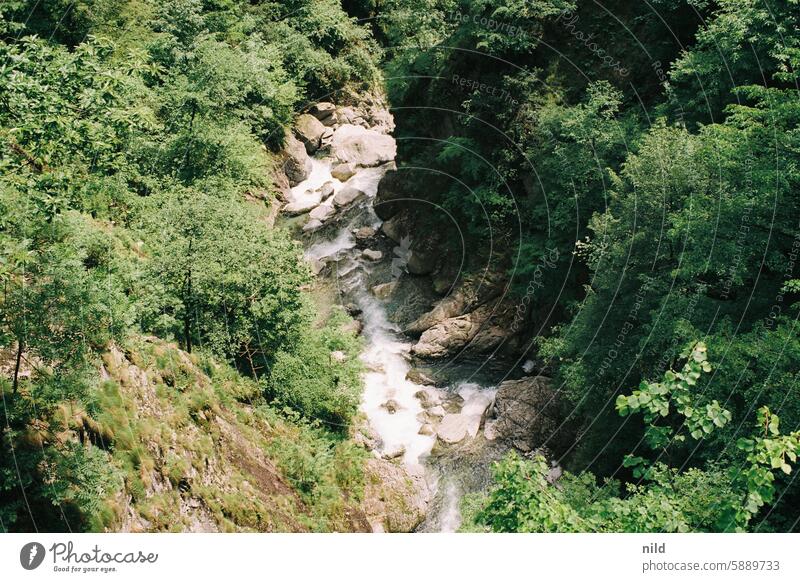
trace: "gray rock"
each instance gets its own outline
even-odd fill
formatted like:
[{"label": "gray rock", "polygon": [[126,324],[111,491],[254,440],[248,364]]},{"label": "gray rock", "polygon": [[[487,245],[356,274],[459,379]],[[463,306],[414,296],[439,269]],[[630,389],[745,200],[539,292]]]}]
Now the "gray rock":
[{"label": "gray rock", "polygon": [[313,220],[317,220],[321,222],[324,222],[331,218],[335,213],[335,209],[333,205],[328,203],[324,203],[317,206],[309,213],[309,217]]},{"label": "gray rock", "polygon": [[381,284],[374,286],[371,290],[374,296],[379,299],[383,300],[387,299],[392,295],[395,290],[397,286],[397,282],[390,282]]},{"label": "gray rock", "polygon": [[371,239],[374,238],[377,232],[374,228],[368,226],[364,226],[356,230],[354,234],[357,242],[362,244]]},{"label": "gray rock", "polygon": [[324,201],[326,199],[334,193],[334,186],[333,182],[329,181],[323,184],[320,189],[321,196]]},{"label": "gray rock", "polygon": [[365,193],[359,189],[352,186],[345,186],[336,193],[333,198],[334,204],[338,206],[345,206],[366,195]]},{"label": "gray rock", "polygon": [[401,407],[397,401],[392,398],[380,406],[386,409],[389,414],[395,414]]},{"label": "gray rock", "polygon": [[506,381],[500,384],[496,396],[494,409],[496,418],[493,429],[498,437],[524,452],[532,451],[544,445],[553,446],[560,423],[559,402],[548,378],[539,376]]},{"label": "gray rock", "polygon": [[309,108],[309,113],[320,121],[324,122],[325,119],[335,118],[336,111],[336,107],[333,103],[327,102],[320,102],[313,105]]},{"label": "gray rock", "polygon": [[435,431],[433,427],[429,424],[423,424],[420,428],[418,432],[418,434],[427,436],[431,436],[435,434]]},{"label": "gray rock", "polygon": [[396,146],[394,138],[359,126],[346,124],[339,127],[334,133],[331,148],[333,155],[341,161],[364,167],[373,167],[393,160],[396,155]]},{"label": "gray rock", "polygon": [[396,459],[401,457],[405,454],[406,450],[403,445],[396,445],[385,450],[382,455],[382,458],[388,460]]},{"label": "gray rock", "polygon": [[447,414],[442,420],[440,424],[437,428],[437,437],[444,442],[448,444],[455,444],[464,440],[468,434],[468,428],[470,424],[469,418],[460,414]]},{"label": "gray rock", "polygon": [[312,170],[312,164],[304,145],[297,139],[293,135],[289,134],[286,139],[286,145],[285,152],[287,157],[284,163],[283,169],[289,181],[290,186],[295,186],[308,178]]},{"label": "gray rock", "polygon": [[318,229],[324,225],[320,220],[316,219],[311,219],[303,226],[302,230],[305,232],[311,232]]},{"label": "gray rock", "polygon": [[408,381],[418,385],[433,386],[437,383],[431,378],[417,369],[412,367],[407,373],[405,377]]},{"label": "gray rock", "polygon": [[378,261],[383,258],[383,254],[381,251],[369,249],[365,249],[362,253],[363,257],[371,261]]},{"label": "gray rock", "polygon": [[308,154],[312,154],[320,147],[323,134],[325,134],[327,128],[316,118],[309,114],[301,114],[295,123],[294,132],[297,137],[303,144]]},{"label": "gray rock", "polygon": [[356,173],[355,169],[353,165],[348,163],[341,163],[334,166],[331,171],[331,175],[335,178],[343,182],[347,181],[350,178]]},{"label": "gray rock", "polygon": [[283,212],[287,214],[294,215],[302,214],[308,212],[319,204],[321,200],[321,194],[318,192],[314,192],[306,200],[291,202],[283,208]]}]

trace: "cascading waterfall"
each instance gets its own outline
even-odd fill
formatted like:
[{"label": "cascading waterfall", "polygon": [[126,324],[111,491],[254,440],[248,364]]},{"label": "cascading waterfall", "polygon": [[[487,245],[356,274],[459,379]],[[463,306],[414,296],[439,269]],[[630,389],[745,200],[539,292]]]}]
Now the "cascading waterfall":
[{"label": "cascading waterfall", "polygon": [[[387,304],[369,291],[369,276],[377,269],[386,269],[389,256],[377,262],[364,257],[357,245],[354,232],[363,227],[379,228],[382,222],[373,211],[372,204],[386,166],[359,169],[346,183],[364,192],[364,198],[336,211],[336,216],[309,234],[305,257],[318,271],[327,266],[330,270],[329,280],[336,286],[340,302],[359,312],[366,346],[362,356],[366,369],[361,407],[374,431],[380,439],[379,455],[403,462],[410,473],[424,476],[434,497],[426,520],[420,531],[455,531],[461,523],[459,508],[462,495],[467,491],[485,487],[488,482],[490,455],[483,455],[479,461],[462,453],[432,457],[431,452],[438,440],[435,432],[422,430],[427,412],[417,394],[421,391],[450,395],[463,403],[462,412],[470,414],[470,407],[478,411],[472,415],[470,435],[476,437],[482,416],[495,393],[472,383],[455,383],[442,391],[416,384],[406,378],[410,368],[410,341],[388,317]],[[344,187],[344,183],[332,177],[331,170],[334,160],[322,157],[314,159],[310,176],[291,190],[290,204],[332,204],[334,195]],[[334,187],[328,201],[313,198],[327,185]],[[394,253],[403,254],[399,246]]]}]

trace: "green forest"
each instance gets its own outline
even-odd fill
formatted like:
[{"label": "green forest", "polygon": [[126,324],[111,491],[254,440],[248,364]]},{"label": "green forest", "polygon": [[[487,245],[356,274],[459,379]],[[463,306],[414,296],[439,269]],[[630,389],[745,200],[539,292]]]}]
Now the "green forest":
[{"label": "green forest", "polygon": [[[492,483],[461,499],[461,532],[800,532],[800,332],[800,0],[653,0],[649,2],[548,0],[4,0],[0,5],[0,391],[0,531],[186,531],[198,528],[185,509],[199,503],[205,521],[220,531],[369,531],[371,490],[385,486],[364,441],[362,352],[370,346],[347,310],[321,293],[294,226],[280,216],[285,152],[297,119],[318,101],[357,106],[365,95],[384,95],[396,123],[398,199],[418,199],[437,212],[419,212],[417,229],[459,234],[439,243],[442,256],[466,251],[461,274],[478,277],[489,249],[504,249],[500,276],[512,303],[521,306],[512,330],[522,339],[510,356],[532,360],[553,384],[560,435],[540,443],[548,452],[508,450],[492,469]],[[551,476],[553,458],[564,468],[555,484]]]}]

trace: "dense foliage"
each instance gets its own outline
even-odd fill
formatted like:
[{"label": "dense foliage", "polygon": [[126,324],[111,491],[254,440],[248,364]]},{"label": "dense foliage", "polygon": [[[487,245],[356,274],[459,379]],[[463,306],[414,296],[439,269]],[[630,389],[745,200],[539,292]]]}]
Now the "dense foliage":
[{"label": "dense foliage", "polygon": [[[796,0],[666,0],[653,3],[489,0],[394,0],[361,8],[374,14],[378,36],[386,43],[389,88],[398,114],[399,145],[415,187],[448,211],[470,235],[473,253],[485,258],[490,248],[512,248],[511,282],[521,295],[537,276],[536,310],[529,310],[529,333],[541,333],[532,351],[555,378],[581,431],[578,443],[555,454],[580,476],[574,485],[534,495],[554,495],[564,503],[560,519],[546,513],[504,517],[491,512],[505,503],[503,495],[521,496],[519,509],[542,480],[542,467],[511,459],[497,470],[500,487],[483,516],[496,529],[545,531],[563,518],[575,529],[725,529],[710,515],[695,519],[686,505],[719,496],[745,502],[735,483],[723,491],[714,475],[747,464],[748,453],[733,446],[766,406],[792,434],[800,425],[797,269],[800,165],[798,71],[800,55],[800,6]],[[706,344],[715,368],[681,393],[678,409],[666,409],[665,421],[652,427],[638,416],[619,416],[613,405],[626,388],[683,365],[682,350],[700,339]],[[748,522],[740,518],[735,527],[781,531],[797,528],[798,481],[782,472],[774,476],[775,492]],[[682,517],[652,517],[649,525],[614,520],[609,503],[638,504],[651,498],[680,510]],[[581,513],[579,489],[596,478],[626,482],[622,492],[603,486],[602,507],[590,505],[606,522]],[[669,439],[647,471],[630,459],[645,459],[646,442],[684,425],[695,435]],[[710,407],[709,416],[682,415]],[[556,257],[555,269],[537,268]]]},{"label": "dense foliage", "polygon": [[[133,423],[131,396],[100,376],[100,358],[117,346],[130,346],[148,334],[176,343],[186,352],[235,366],[241,377],[209,392],[189,393],[165,370],[153,374],[164,378],[162,406],[236,407],[239,396],[224,389],[257,381],[260,390],[247,390],[248,404],[260,406],[266,427],[297,427],[270,441],[269,451],[312,507],[328,507],[341,492],[331,473],[347,476],[341,487],[358,482],[358,458],[340,446],[357,405],[360,388],[357,339],[341,330],[342,320],[316,321],[310,298],[302,289],[311,280],[296,244],[271,224],[274,195],[271,174],[288,127],[303,104],[330,94],[345,95],[374,86],[378,76],[370,33],[354,23],[335,1],[264,2],[180,0],[83,0],[76,2],[14,0],[0,4],[0,392],[4,404],[0,452],[0,530],[55,530],[116,527],[125,509],[111,506],[122,487],[143,502],[142,479],[153,463],[142,443],[157,442],[148,426]],[[239,527],[275,527],[246,516],[230,518],[234,500],[217,508]],[[325,508],[315,528],[333,527]],[[341,361],[330,361],[330,351],[342,352]]]}]

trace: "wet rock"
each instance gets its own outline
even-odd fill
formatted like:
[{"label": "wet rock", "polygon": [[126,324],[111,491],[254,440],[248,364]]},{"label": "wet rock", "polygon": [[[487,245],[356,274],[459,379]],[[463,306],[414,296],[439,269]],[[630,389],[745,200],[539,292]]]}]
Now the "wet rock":
[{"label": "wet rock", "polygon": [[313,220],[321,221],[321,223],[326,221],[334,215],[336,211],[333,205],[328,203],[324,203],[317,206],[309,213],[309,217]]},{"label": "wet rock", "polygon": [[350,178],[356,173],[355,169],[353,165],[348,163],[342,163],[334,166],[331,171],[331,175],[342,182],[346,182]]},{"label": "wet rock", "polygon": [[439,405],[438,406],[434,406],[426,410],[426,414],[431,417],[439,419],[443,418],[447,414],[443,406]]},{"label": "wet rock", "polygon": [[372,261],[378,261],[383,258],[383,254],[381,251],[369,249],[365,249],[362,253],[362,256],[366,259]]},{"label": "wet rock", "polygon": [[405,379],[417,385],[432,386],[436,384],[435,380],[434,380],[416,368],[411,368],[407,373]]},{"label": "wet rock", "polygon": [[349,303],[344,306],[345,310],[350,316],[354,317],[359,315],[362,313],[362,309],[358,305],[354,303]]},{"label": "wet rock", "polygon": [[468,434],[468,429],[470,422],[468,417],[460,414],[446,414],[437,428],[437,437],[444,442],[448,444],[455,444],[464,440]]},{"label": "wet rock", "polygon": [[395,414],[401,407],[399,403],[395,399],[391,399],[380,406],[386,409],[389,414]]},{"label": "wet rock", "polygon": [[334,185],[332,181],[328,181],[324,183],[320,189],[321,198],[324,200],[333,195],[334,191]]},{"label": "wet rock", "polygon": [[308,178],[312,170],[312,164],[304,145],[297,139],[293,135],[289,134],[286,138],[286,145],[285,152],[287,156],[283,166],[284,172],[289,181],[290,186],[295,186]]},{"label": "wet rock", "polygon": [[371,291],[374,296],[379,299],[384,300],[388,299],[395,291],[397,286],[397,282],[387,282],[389,283],[380,284],[372,287]]},{"label": "wet rock", "polygon": [[308,212],[315,207],[321,202],[321,196],[320,192],[313,192],[307,191],[306,193],[307,197],[302,200],[296,201],[292,201],[283,208],[283,212],[287,214],[294,215],[302,214]]},{"label": "wet rock", "polygon": [[373,228],[368,226],[364,226],[356,230],[354,234],[357,244],[362,245],[366,244],[370,240],[375,237],[377,231]]},{"label": "wet rock", "polygon": [[432,436],[436,433],[432,425],[428,424],[423,424],[420,428],[418,432],[418,434],[426,436]]},{"label": "wet rock", "polygon": [[448,394],[446,399],[443,401],[442,406],[447,413],[456,413],[460,411],[464,403],[464,399],[459,395],[455,394]]},{"label": "wet rock", "polygon": [[296,136],[303,144],[308,154],[313,154],[321,146],[322,137],[325,133],[327,129],[317,118],[309,114],[301,114],[295,123],[294,132]]},{"label": "wet rock", "polygon": [[398,217],[382,222],[381,230],[389,239],[399,244],[405,234],[405,231]]},{"label": "wet rock", "polygon": [[323,223],[317,219],[311,219],[303,226],[302,230],[305,232],[312,232],[322,227]]},{"label": "wet rock", "polygon": [[396,145],[393,137],[355,125],[346,124],[339,127],[334,133],[331,145],[332,154],[338,159],[356,166],[371,167],[393,160],[396,155]]},{"label": "wet rock", "polygon": [[434,253],[426,253],[414,250],[409,257],[406,265],[408,272],[414,275],[426,275],[432,273],[435,269],[439,258]]},{"label": "wet rock", "polygon": [[407,190],[407,177],[396,171],[388,171],[380,181],[373,206],[377,216],[383,220],[388,220],[398,213],[408,201],[407,198],[414,198]]},{"label": "wet rock", "polygon": [[333,201],[336,206],[345,206],[366,195],[363,191],[353,186],[344,185],[333,197]]},{"label": "wet rock", "polygon": [[382,458],[388,460],[396,459],[401,457],[405,454],[406,450],[403,445],[396,445],[385,450],[382,455]]},{"label": "wet rock", "polygon": [[420,402],[423,408],[429,408],[441,405],[441,400],[438,395],[431,390],[427,390],[423,389],[416,392],[415,396]]}]

